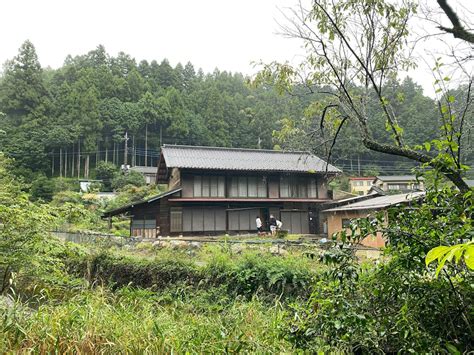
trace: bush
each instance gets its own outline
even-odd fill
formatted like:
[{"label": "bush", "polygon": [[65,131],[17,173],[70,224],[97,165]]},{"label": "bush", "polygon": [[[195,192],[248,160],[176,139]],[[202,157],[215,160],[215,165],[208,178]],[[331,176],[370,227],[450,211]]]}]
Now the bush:
[{"label": "bush", "polygon": [[124,173],[118,173],[114,178],[112,181],[112,186],[114,190],[120,189],[128,185],[137,186],[135,187],[140,187],[145,185],[145,179],[142,174],[138,172],[133,170],[130,170]]},{"label": "bush", "polygon": [[53,198],[55,190],[55,184],[53,180],[48,178],[44,176],[39,176],[32,182],[30,193],[31,197],[30,197],[32,201],[36,201],[41,200],[45,202],[50,202]]},{"label": "bush", "polygon": [[60,178],[62,177],[51,179],[54,181],[55,187],[55,191],[56,193],[64,191],[77,192],[81,191],[80,190],[80,186],[79,181],[75,178]]},{"label": "bush", "polygon": [[103,184],[103,187],[104,191],[111,191],[112,189],[112,182],[113,180],[116,176],[118,172],[118,169],[113,163],[102,161],[97,164],[97,165],[95,169],[95,178],[99,180],[102,180]]},{"label": "bush", "polygon": [[[224,253],[213,254],[205,267],[198,267],[184,255],[177,258],[177,252],[169,253],[165,251],[160,253],[160,257],[154,260],[141,259],[133,257],[118,256],[112,253],[101,253],[76,265],[77,260],[71,264],[71,269],[80,275],[89,274],[93,280],[110,283],[116,287],[131,285],[145,288],[162,289],[172,284],[183,283],[190,286],[204,285],[223,286],[227,288],[229,295],[242,295],[250,298],[256,294],[260,294],[271,298],[284,296],[292,298],[307,297],[310,293],[311,285],[316,275],[310,269],[308,260],[297,257],[287,257],[283,258],[266,254],[247,253],[233,261],[228,254]],[[90,270],[85,272],[87,264]]]}]

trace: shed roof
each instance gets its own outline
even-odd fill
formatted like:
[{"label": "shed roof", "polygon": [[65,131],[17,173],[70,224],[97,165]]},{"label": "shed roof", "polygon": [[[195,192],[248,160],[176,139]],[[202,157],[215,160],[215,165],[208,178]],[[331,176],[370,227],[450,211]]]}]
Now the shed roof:
[{"label": "shed roof", "polygon": [[408,193],[376,197],[362,201],[349,204],[338,207],[325,210],[323,212],[353,211],[356,210],[373,210],[382,209],[387,207],[396,205],[402,203],[406,203],[411,201],[416,200],[424,196],[426,194],[423,192],[414,192],[412,193]]},{"label": "shed roof", "polygon": [[387,176],[376,176],[376,179],[383,181],[391,182],[408,181],[410,182],[418,180],[424,180],[424,178],[422,177],[418,177],[418,178],[414,175],[391,175]]},{"label": "shed roof", "polygon": [[102,217],[109,217],[117,215],[123,214],[128,211],[137,206],[145,204],[151,203],[167,196],[169,196],[182,190],[181,186],[180,188],[173,189],[163,193],[151,197],[147,199],[141,200],[124,206],[111,210],[107,211],[103,213]]},{"label": "shed roof", "polygon": [[157,167],[155,166],[134,166],[129,169],[134,170],[143,174],[156,174],[157,172]]},{"label": "shed roof", "polygon": [[334,173],[338,173],[342,171],[316,156],[307,152],[294,152],[254,149],[211,147],[176,145],[164,145],[162,148],[162,155],[168,168],[181,168],[219,170],[260,171],[301,172],[327,172]]}]

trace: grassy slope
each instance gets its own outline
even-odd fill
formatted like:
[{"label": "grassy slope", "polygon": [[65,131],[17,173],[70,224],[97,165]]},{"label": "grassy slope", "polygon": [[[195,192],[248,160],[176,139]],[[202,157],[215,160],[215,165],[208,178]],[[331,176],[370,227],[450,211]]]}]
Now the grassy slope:
[{"label": "grassy slope", "polygon": [[[256,251],[239,255],[232,255],[217,248],[204,250],[193,256],[177,251],[141,251],[146,257],[138,256],[133,252],[98,253],[79,257],[73,262],[83,267],[82,260],[93,266],[91,282],[105,284],[91,288],[84,280],[82,285],[61,293],[54,289],[55,285],[34,298],[40,304],[34,311],[19,304],[13,309],[0,309],[0,315],[3,319],[0,352],[13,351],[56,352],[103,352],[108,353],[127,352],[169,353],[234,352],[238,351],[259,352],[292,352],[292,345],[282,337],[280,330],[286,307],[285,301],[297,302],[305,292],[305,285],[309,285],[318,268],[315,263],[297,255],[282,258]],[[162,270],[167,267],[166,274],[156,274],[158,269]],[[298,293],[291,284],[302,288]],[[167,275],[181,275],[167,280]],[[135,287],[141,283],[149,289]]]}]

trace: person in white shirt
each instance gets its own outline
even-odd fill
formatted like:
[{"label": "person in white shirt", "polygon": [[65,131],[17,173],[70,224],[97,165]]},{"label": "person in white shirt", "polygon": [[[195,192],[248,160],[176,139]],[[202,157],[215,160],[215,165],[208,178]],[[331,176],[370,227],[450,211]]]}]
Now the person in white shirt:
[{"label": "person in white shirt", "polygon": [[256,218],[256,222],[257,232],[259,236],[263,231],[262,228],[262,222],[259,216],[257,216]]},{"label": "person in white shirt", "polygon": [[283,224],[280,220],[276,220],[276,222],[277,230],[281,230]]}]

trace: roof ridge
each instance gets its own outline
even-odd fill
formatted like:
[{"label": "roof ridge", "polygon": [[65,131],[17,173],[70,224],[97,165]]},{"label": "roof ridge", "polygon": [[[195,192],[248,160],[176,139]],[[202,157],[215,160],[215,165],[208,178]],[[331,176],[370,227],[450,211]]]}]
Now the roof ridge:
[{"label": "roof ridge", "polygon": [[[306,154],[310,155],[318,157],[312,153],[308,151],[302,151],[280,150],[264,149],[252,148],[248,148],[228,147],[206,146],[183,145],[164,144],[161,148],[190,148],[197,149],[220,150],[243,151],[266,152],[273,153],[296,154]],[[320,159],[322,158],[317,157]]]}]

